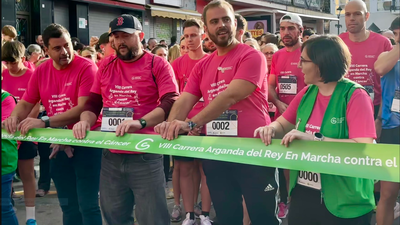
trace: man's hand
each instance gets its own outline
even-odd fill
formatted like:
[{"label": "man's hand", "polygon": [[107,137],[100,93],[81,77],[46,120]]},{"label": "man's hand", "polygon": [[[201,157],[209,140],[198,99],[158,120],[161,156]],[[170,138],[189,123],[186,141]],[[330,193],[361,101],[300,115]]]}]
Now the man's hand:
[{"label": "man's hand", "polygon": [[2,123],[2,128],[6,129],[9,134],[13,134],[17,131],[17,127],[19,122],[17,117],[15,116],[11,116],[9,117],[5,120]]},{"label": "man's hand", "polygon": [[190,131],[190,129],[187,122],[183,121],[175,120],[171,122],[164,122],[159,124],[155,127],[155,131],[160,134],[163,139],[172,140],[177,139],[179,134],[186,133]]},{"label": "man's hand", "polygon": [[27,118],[21,122],[18,126],[18,130],[20,130],[22,136],[26,135],[28,133],[30,129],[37,128],[45,128],[45,122],[40,119],[32,118]]},{"label": "man's hand", "polygon": [[73,126],[73,134],[76,139],[84,139],[86,136],[86,132],[90,130],[90,124],[86,121],[81,121],[77,123]]},{"label": "man's hand", "polygon": [[289,145],[289,143],[296,139],[299,140],[307,140],[312,141],[314,140],[314,136],[310,134],[293,129],[293,130],[286,134],[283,138],[281,142],[281,144],[286,146],[287,148]]},{"label": "man's hand", "polygon": [[51,144],[50,146],[53,150],[50,156],[49,155],[49,159],[56,158],[57,153],[60,151],[65,151],[66,155],[67,153],[68,158],[72,158],[73,157],[74,149],[70,146],[55,144]]},{"label": "man's hand", "polygon": [[90,47],[93,47],[98,43],[99,39],[97,36],[92,36],[90,40]]},{"label": "man's hand", "polygon": [[288,106],[288,105],[280,101],[277,101],[277,105],[276,106],[279,111],[280,114],[282,115],[286,110]]},{"label": "man's hand", "polygon": [[142,126],[139,120],[125,120],[119,125],[118,126],[116,130],[116,136],[124,136],[125,133],[132,133],[138,130],[142,129]]}]

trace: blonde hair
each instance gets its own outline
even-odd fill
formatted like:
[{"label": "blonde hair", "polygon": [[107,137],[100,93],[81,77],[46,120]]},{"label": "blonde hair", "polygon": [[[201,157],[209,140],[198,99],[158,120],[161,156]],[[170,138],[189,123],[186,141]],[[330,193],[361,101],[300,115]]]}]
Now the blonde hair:
[{"label": "blonde hair", "polygon": [[264,45],[261,49],[261,51],[267,47],[269,46],[273,48],[274,52],[277,52],[279,49],[276,44],[272,43],[268,43]]},{"label": "blonde hair", "polygon": [[172,64],[173,61],[181,56],[180,53],[180,46],[177,44],[174,45],[169,49],[168,54],[168,61]]},{"label": "blonde hair", "polygon": [[245,43],[248,41],[252,42],[253,45],[256,50],[260,51],[260,47],[258,43],[255,39],[251,38],[247,38],[249,39],[244,40],[244,44]]}]

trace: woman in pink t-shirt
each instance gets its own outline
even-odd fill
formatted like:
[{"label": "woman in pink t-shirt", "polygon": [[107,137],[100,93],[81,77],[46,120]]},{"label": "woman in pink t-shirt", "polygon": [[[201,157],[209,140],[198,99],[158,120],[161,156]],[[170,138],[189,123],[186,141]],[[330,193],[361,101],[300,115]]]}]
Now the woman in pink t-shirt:
[{"label": "woman in pink t-shirt", "polygon": [[[282,138],[281,144],[288,147],[291,141],[298,140],[359,143],[372,143],[376,136],[373,113],[373,106],[367,92],[359,85],[347,79],[343,78],[350,66],[351,56],[349,50],[342,40],[336,36],[322,36],[309,40],[303,44],[301,57],[298,67],[302,69],[307,86],[296,96],[287,109],[276,121],[267,126],[256,129],[255,135],[260,135],[263,142],[267,145],[271,144],[271,138]],[[307,171],[292,171],[290,178],[291,187],[289,193],[291,197],[291,206],[288,220],[290,225],[315,224],[326,225],[328,220],[330,224],[369,224],[374,207],[373,180],[316,173]],[[312,176],[304,176],[304,174],[312,174]],[[352,149],[342,149],[347,152]]]},{"label": "woman in pink t-shirt", "polygon": [[42,52],[42,50],[40,46],[36,44],[32,44],[27,47],[25,57],[26,55],[26,61],[25,61],[27,64],[25,66],[33,70],[36,68],[36,63],[43,57]]}]

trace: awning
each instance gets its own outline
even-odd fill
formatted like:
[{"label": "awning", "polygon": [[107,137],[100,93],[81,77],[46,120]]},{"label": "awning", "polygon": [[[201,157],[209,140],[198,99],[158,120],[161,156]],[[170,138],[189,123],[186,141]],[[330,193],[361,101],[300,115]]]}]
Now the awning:
[{"label": "awning", "polygon": [[192,10],[173,8],[169,7],[165,7],[148,4],[147,3],[147,7],[150,8],[151,12],[151,16],[163,17],[177,19],[186,20],[192,18],[201,19],[201,14],[196,11]]},{"label": "awning", "polygon": [[[110,6],[110,5],[115,7],[127,9],[131,9],[144,11],[145,9],[144,5],[137,4],[124,2],[120,2],[112,0],[75,0],[73,1],[88,2],[93,4],[97,4]],[[140,2],[139,0],[138,2]]]},{"label": "awning", "polygon": [[[314,12],[310,10],[306,10],[311,12],[308,14],[310,15],[305,14],[298,13],[296,12],[292,12],[280,10],[276,10],[277,13],[285,14],[288,13],[294,13],[300,16],[300,17],[304,17],[316,19],[321,19],[325,20],[338,21],[339,19],[334,15],[323,13]],[[322,15],[317,15],[317,13],[320,14]],[[310,14],[315,14],[313,15]],[[311,13],[312,12],[314,13]]]}]

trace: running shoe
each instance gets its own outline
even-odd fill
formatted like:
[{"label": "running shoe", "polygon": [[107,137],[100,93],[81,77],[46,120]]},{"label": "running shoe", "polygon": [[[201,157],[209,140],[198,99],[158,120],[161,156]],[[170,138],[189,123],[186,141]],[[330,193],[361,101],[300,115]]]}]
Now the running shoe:
[{"label": "running shoe", "polygon": [[280,202],[278,206],[279,207],[279,211],[278,216],[280,218],[286,218],[288,212],[288,208],[286,204],[282,202]]},{"label": "running shoe", "polygon": [[186,214],[186,218],[182,223],[182,225],[194,225],[196,221],[195,220],[191,220],[190,217],[190,213],[188,213]]},{"label": "running shoe", "polygon": [[174,205],[173,210],[171,214],[171,222],[180,222],[182,220],[182,216],[181,215],[182,209],[180,205],[176,206],[178,205]]},{"label": "running shoe", "polygon": [[212,225],[212,222],[214,221],[210,220],[209,216],[200,215],[199,217],[200,219],[200,225]]}]

